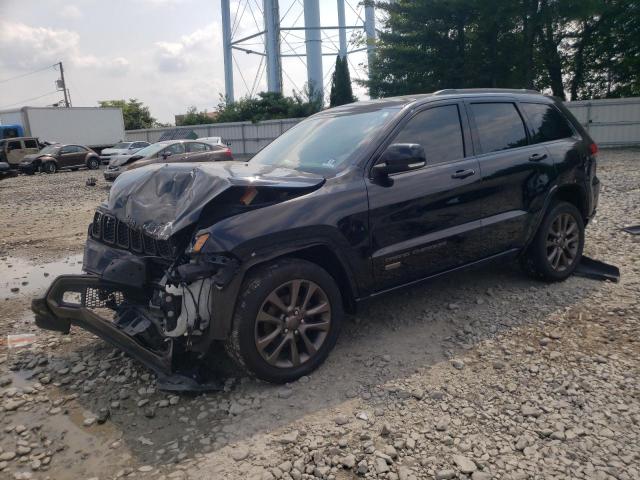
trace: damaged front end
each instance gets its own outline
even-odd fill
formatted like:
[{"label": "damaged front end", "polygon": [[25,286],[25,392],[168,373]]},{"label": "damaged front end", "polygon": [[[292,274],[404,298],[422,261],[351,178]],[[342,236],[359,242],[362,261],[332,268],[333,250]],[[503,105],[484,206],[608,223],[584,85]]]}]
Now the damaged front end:
[{"label": "damaged front end", "polygon": [[[71,325],[79,326],[121,349],[158,374],[158,387],[167,390],[219,390],[221,383],[203,378],[202,361],[210,352],[214,341],[226,339],[241,280],[241,260],[228,252],[213,253],[200,251],[206,237],[198,232],[223,218],[289,198],[292,192],[304,193],[319,184],[321,180],[308,178],[278,182],[260,177],[250,170],[242,171],[242,165],[173,165],[142,169],[124,175],[114,183],[108,202],[97,210],[89,228],[83,263],[84,275],[65,275],[54,280],[44,297],[32,300],[36,324],[41,328],[69,333]],[[261,195],[265,202],[256,201]]]}]

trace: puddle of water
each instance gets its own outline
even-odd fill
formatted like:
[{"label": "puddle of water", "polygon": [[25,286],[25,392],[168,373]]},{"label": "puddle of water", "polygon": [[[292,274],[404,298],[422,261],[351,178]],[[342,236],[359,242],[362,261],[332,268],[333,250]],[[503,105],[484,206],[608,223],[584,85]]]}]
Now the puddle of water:
[{"label": "puddle of water", "polygon": [[[44,293],[55,277],[65,274],[81,273],[82,261],[82,254],[77,254],[69,256],[57,261],[41,264],[34,264],[24,259],[16,257],[7,257],[0,261],[0,298],[4,299],[13,298],[23,295],[31,295]],[[17,288],[17,291],[11,291]]]}]

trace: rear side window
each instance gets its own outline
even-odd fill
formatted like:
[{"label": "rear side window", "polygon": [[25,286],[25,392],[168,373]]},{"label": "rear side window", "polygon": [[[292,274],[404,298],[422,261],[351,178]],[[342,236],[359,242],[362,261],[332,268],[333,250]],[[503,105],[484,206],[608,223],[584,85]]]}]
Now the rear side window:
[{"label": "rear side window", "polygon": [[486,153],[515,148],[527,145],[527,138],[524,124],[521,117],[513,103],[474,103],[471,106],[475,121],[482,153]]},{"label": "rear side window", "polygon": [[530,103],[521,103],[521,107],[528,119],[532,129],[533,143],[539,143],[572,137],[574,133],[568,122],[554,106],[546,104]]},{"label": "rear side window", "polygon": [[195,142],[197,143],[188,143],[187,146],[187,152],[190,153],[194,153],[198,152],[209,151],[211,148],[207,145],[203,143]]},{"label": "rear side window", "polygon": [[38,144],[37,144],[36,140],[26,140],[24,141],[25,145],[25,148],[38,148]]},{"label": "rear side window", "polygon": [[434,107],[419,113],[408,121],[392,142],[397,143],[414,143],[422,145],[425,150],[428,165],[443,163],[464,158],[464,146],[460,118],[457,104],[444,106]]},{"label": "rear side window", "polygon": [[20,141],[10,141],[9,143],[8,141],[8,146],[7,150],[9,151],[21,149],[22,148],[21,143]]}]

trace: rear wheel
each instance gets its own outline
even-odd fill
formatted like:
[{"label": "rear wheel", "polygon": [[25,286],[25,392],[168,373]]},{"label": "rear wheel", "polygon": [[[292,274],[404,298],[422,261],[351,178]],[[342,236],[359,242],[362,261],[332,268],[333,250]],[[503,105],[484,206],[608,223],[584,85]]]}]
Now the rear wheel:
[{"label": "rear wheel", "polygon": [[44,163],[41,168],[45,173],[52,174],[56,172],[57,170],[57,166],[54,162],[50,161],[45,163]]},{"label": "rear wheel", "polygon": [[93,170],[98,169],[100,165],[100,161],[96,158],[92,157],[93,158],[88,159],[87,164],[88,169]]},{"label": "rear wheel", "polygon": [[534,277],[547,281],[562,281],[569,277],[574,271],[578,265],[582,256],[585,235],[584,224],[581,213],[574,205],[567,202],[558,202],[551,207],[543,219],[539,228],[522,261],[525,270]]},{"label": "rear wheel", "polygon": [[324,361],[337,340],[343,316],[342,299],[335,281],[326,271],[314,263],[297,259],[283,259],[260,268],[245,280],[236,307],[232,332],[226,344],[226,350],[239,366],[249,373],[263,380],[276,383],[290,382],[313,371]]}]

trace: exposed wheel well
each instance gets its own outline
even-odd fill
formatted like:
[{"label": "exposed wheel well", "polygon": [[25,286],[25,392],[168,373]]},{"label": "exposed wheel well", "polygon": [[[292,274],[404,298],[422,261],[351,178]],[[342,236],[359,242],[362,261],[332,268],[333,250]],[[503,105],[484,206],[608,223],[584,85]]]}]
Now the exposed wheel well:
[{"label": "exposed wheel well", "polygon": [[327,271],[335,280],[342,295],[344,310],[349,313],[355,313],[356,309],[355,293],[344,267],[339,259],[331,249],[325,246],[319,245],[284,254],[279,258],[287,257],[303,259],[309,261],[318,265]]},{"label": "exposed wheel well", "polygon": [[559,188],[554,195],[554,199],[568,202],[576,206],[582,215],[583,219],[586,223],[588,216],[587,210],[588,208],[586,199],[586,195],[582,188],[577,185],[567,185]]}]

